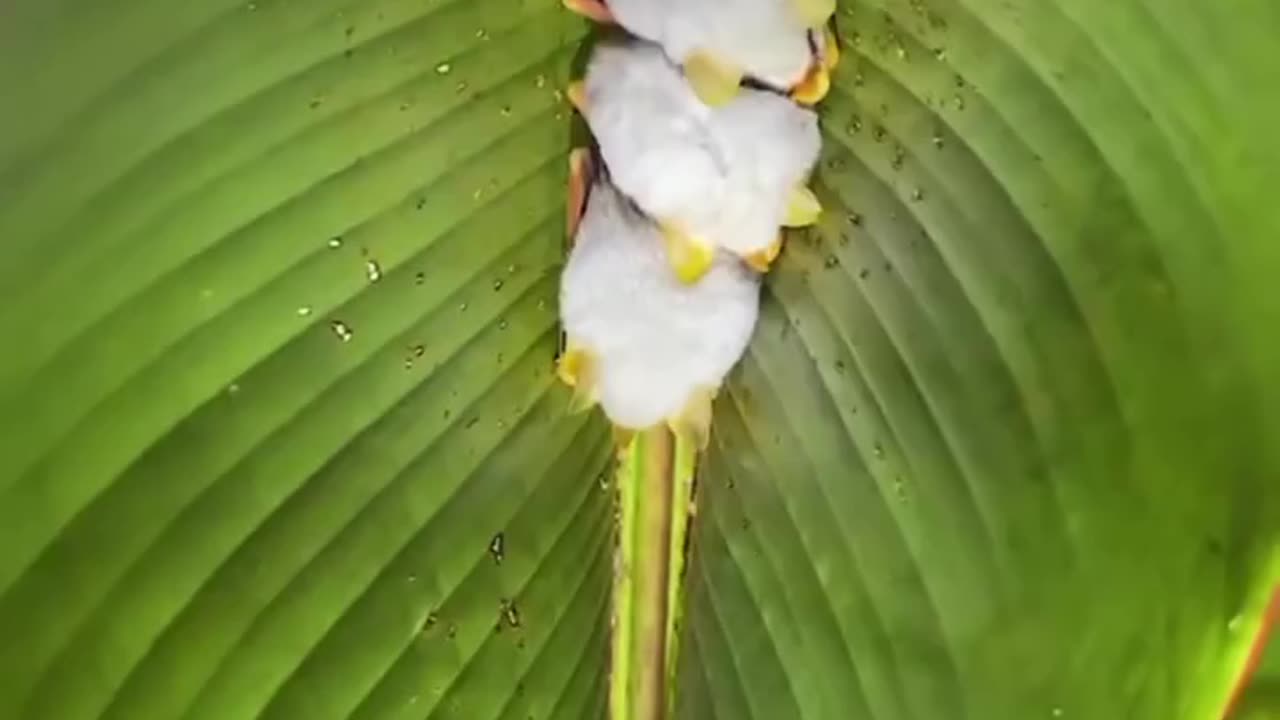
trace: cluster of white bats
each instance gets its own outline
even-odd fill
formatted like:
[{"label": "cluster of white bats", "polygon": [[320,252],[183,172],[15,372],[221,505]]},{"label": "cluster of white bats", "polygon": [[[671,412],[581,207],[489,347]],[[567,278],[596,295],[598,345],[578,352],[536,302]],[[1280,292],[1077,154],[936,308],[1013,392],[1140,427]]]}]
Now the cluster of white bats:
[{"label": "cluster of white bats", "polygon": [[566,344],[558,363],[559,378],[572,387],[577,410],[600,404],[623,443],[632,432],[663,424],[702,448],[709,437],[712,399],[746,347],[757,320],[761,278],[781,251],[781,228],[814,224],[822,210],[806,182],[821,149],[817,118],[811,109],[827,92],[839,52],[830,26],[835,0],[563,0],[568,9],[626,31],[597,44],[588,63],[585,79],[570,86],[568,97],[588,123],[596,145],[573,151],[570,163],[569,231],[574,243],[561,282],[560,309]]}]

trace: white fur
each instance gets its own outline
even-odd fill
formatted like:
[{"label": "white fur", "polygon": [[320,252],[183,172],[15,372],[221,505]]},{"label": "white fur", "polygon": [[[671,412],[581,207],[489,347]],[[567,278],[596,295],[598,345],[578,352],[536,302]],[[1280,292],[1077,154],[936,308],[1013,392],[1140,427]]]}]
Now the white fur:
[{"label": "white fur", "polygon": [[744,351],[757,319],[760,280],[735,257],[721,252],[707,275],[695,285],[684,285],[675,278],[667,262],[660,234],[652,222],[638,213],[611,185],[604,181],[594,186],[561,282],[560,305],[563,326],[570,342],[584,348],[595,358],[599,398],[604,411],[615,424],[632,429],[647,428],[681,413],[696,389],[717,389]]},{"label": "white fur", "polygon": [[815,114],[772,92],[744,89],[730,104],[710,109],[695,96],[680,71],[653,44],[635,41],[599,46],[590,61],[585,82],[587,118],[614,183],[650,217],[680,224],[685,231],[742,256],[766,248],[776,239],[792,189],[803,184],[818,156],[821,143]]},{"label": "white fur", "polygon": [[660,45],[669,57],[681,64],[695,51],[704,51],[742,67],[746,74],[779,89],[789,89],[801,81],[813,60],[807,31],[791,0],[607,0],[608,6],[618,23],[633,34]]}]

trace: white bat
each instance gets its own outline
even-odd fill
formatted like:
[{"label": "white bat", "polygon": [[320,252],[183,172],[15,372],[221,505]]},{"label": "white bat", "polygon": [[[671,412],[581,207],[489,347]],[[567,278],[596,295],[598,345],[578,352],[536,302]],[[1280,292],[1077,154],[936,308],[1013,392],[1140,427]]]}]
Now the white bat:
[{"label": "white bat", "polygon": [[656,221],[663,235],[672,267],[683,281],[695,282],[708,270],[718,247],[744,258],[753,268],[765,273],[780,250],[780,226],[802,226],[815,222],[821,210],[816,198],[804,185],[821,149],[816,113],[773,91],[746,89],[722,106],[710,107],[699,100],[681,72],[655,44],[634,40],[599,44],[590,59],[585,80],[570,87],[570,98],[588,121],[614,185]]},{"label": "white bat", "polygon": [[671,59],[683,66],[698,95],[711,106],[725,103],[735,95],[744,76],[780,90],[791,90],[798,101],[813,105],[825,95],[829,87],[829,72],[836,62],[836,45],[827,25],[835,10],[835,0],[562,0],[569,9],[601,22],[617,23],[632,34],[660,45]]},{"label": "white bat", "polygon": [[726,376],[744,352],[757,320],[760,278],[732,254],[719,253],[701,283],[685,285],[672,275],[665,259],[661,232],[604,178],[591,185],[574,244],[561,279],[560,312],[567,345],[557,367],[560,378],[574,388],[574,406],[585,409],[599,403],[616,428],[632,432],[664,423],[704,447],[709,432],[711,402]]}]

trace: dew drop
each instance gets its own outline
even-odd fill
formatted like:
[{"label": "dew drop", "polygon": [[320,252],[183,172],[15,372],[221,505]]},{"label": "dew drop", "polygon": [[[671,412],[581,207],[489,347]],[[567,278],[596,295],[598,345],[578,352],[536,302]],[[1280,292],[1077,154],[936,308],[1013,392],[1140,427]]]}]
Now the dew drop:
[{"label": "dew drop", "polygon": [[370,259],[365,262],[366,276],[370,283],[377,282],[382,278],[382,270],[379,264],[376,260]]},{"label": "dew drop", "polygon": [[466,312],[468,308],[468,303],[466,302],[462,302],[459,306],[459,311],[462,312]]},{"label": "dew drop", "polygon": [[860,132],[863,128],[863,121],[859,116],[854,115],[846,126],[846,133],[852,135]]},{"label": "dew drop", "polygon": [[874,454],[877,459],[883,459],[885,456],[885,452],[883,447],[881,443],[877,441],[873,446],[873,450]]},{"label": "dew drop", "polygon": [[339,340],[344,343],[350,342],[353,339],[354,333],[353,329],[342,320],[331,320],[330,327],[332,331]]},{"label": "dew drop", "polygon": [[965,101],[962,95],[957,93],[953,98],[953,103],[956,109],[961,111],[965,109]]},{"label": "dew drop", "polygon": [[480,28],[475,31],[474,35],[477,39],[486,40],[489,38],[488,31],[484,28]]},{"label": "dew drop", "polygon": [[854,226],[862,226],[864,221],[863,215],[857,212],[851,212],[847,214],[847,219],[850,224]]},{"label": "dew drop", "polygon": [[450,73],[452,69],[451,63],[446,62],[440,62],[435,68],[435,72],[439,75],[446,75]]},{"label": "dew drop", "polygon": [[938,47],[933,50],[933,54],[937,60],[941,61],[945,61],[947,57],[946,49],[942,47]]},{"label": "dew drop", "polygon": [[944,148],[945,141],[941,131],[935,130],[935,131],[932,137],[932,142],[935,148],[940,149]]},{"label": "dew drop", "polygon": [[417,359],[422,358],[425,354],[425,346],[420,344],[408,348],[407,353],[404,359],[404,368],[407,370],[412,369]]},{"label": "dew drop", "polygon": [[883,126],[876,125],[873,129],[872,135],[874,140],[877,142],[883,142],[887,135],[887,132]]},{"label": "dew drop", "polygon": [[509,324],[506,319],[501,319],[497,327],[501,330],[505,330],[508,328]]},{"label": "dew drop", "polygon": [[492,288],[495,292],[500,291],[504,285],[504,281],[500,279],[495,279],[492,284]]},{"label": "dew drop", "polygon": [[417,272],[414,277],[415,285],[421,285],[425,284],[426,276],[424,272]]},{"label": "dew drop", "polygon": [[518,609],[514,601],[504,599],[500,601],[500,608],[502,617],[510,627],[517,628],[521,626],[521,617]]},{"label": "dew drop", "polygon": [[505,556],[505,536],[503,532],[498,532],[493,537],[488,547],[488,551],[496,564],[501,564]]},{"label": "dew drop", "polygon": [[297,308],[296,312],[299,317],[307,317],[311,315],[313,311],[310,306],[301,306]]},{"label": "dew drop", "polygon": [[510,105],[504,105],[500,110],[500,115],[503,117],[510,117],[512,114],[512,109]]},{"label": "dew drop", "polygon": [[343,238],[340,236],[335,236],[330,238],[327,242],[327,247],[331,249],[336,249],[340,248],[343,244]]},{"label": "dew drop", "polygon": [[913,201],[918,202],[922,201],[924,197],[923,190],[917,186],[912,192],[911,197]]},{"label": "dew drop", "polygon": [[830,255],[825,258],[824,263],[824,267],[828,269],[832,269],[839,266],[839,260],[837,256],[833,255]]},{"label": "dew drop", "polygon": [[535,86],[540,89],[545,87],[547,82],[545,75],[539,74],[535,79]]},{"label": "dew drop", "polygon": [[466,81],[459,81],[455,87],[455,93],[460,94],[467,90],[469,86]]}]

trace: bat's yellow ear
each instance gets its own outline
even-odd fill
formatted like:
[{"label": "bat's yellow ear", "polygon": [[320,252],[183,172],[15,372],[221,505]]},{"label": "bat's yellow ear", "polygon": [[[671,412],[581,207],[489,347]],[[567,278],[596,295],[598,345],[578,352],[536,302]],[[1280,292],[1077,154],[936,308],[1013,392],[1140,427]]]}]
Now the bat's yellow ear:
[{"label": "bat's yellow ear", "polygon": [[695,51],[686,58],[683,64],[686,79],[693,91],[704,104],[713,107],[725,105],[737,96],[745,72],[741,67],[703,51]]},{"label": "bat's yellow ear", "polygon": [[836,11],[836,0],[791,0],[803,27],[816,28],[825,24]]},{"label": "bat's yellow ear", "polygon": [[573,107],[581,114],[585,117],[587,109],[587,100],[586,87],[584,82],[580,80],[571,82],[566,89],[566,96]]},{"label": "bat's yellow ear", "polygon": [[746,264],[758,273],[763,274],[767,273],[781,252],[783,240],[780,234],[768,247],[751,253],[743,257]]},{"label": "bat's yellow ear", "polygon": [[810,67],[805,76],[798,85],[793,88],[790,93],[793,100],[802,105],[812,106],[823,100],[828,93],[831,85],[830,73],[824,62],[814,62]]},{"label": "bat's yellow ear", "polygon": [[559,379],[574,390],[569,405],[569,410],[574,413],[586,411],[595,405],[598,398],[596,361],[589,351],[571,341],[557,363],[556,373]]},{"label": "bat's yellow ear", "polygon": [[620,462],[624,459],[631,446],[636,434],[635,430],[623,427],[616,424],[612,426],[612,435],[615,448],[616,457]]},{"label": "bat's yellow ear", "polygon": [[803,227],[815,224],[820,217],[822,209],[819,201],[812,191],[805,187],[797,187],[792,192],[789,198],[783,225],[787,227]]},{"label": "bat's yellow ear", "polygon": [[692,284],[697,282],[709,271],[714,260],[715,248],[709,244],[688,234],[672,223],[659,223],[666,250],[668,262],[678,279],[685,284]]},{"label": "bat's yellow ear", "polygon": [[562,0],[564,7],[579,15],[583,16],[593,21],[604,24],[614,24],[616,21],[612,13],[602,0]]},{"label": "bat's yellow ear", "polygon": [[823,26],[823,35],[824,41],[822,53],[822,64],[829,73],[833,71],[838,66],[840,59],[840,50],[837,37],[831,25],[829,24]]},{"label": "bat's yellow ear", "polygon": [[570,151],[569,160],[567,203],[566,210],[566,231],[571,243],[576,237],[578,228],[583,216],[593,172],[591,157],[588,148],[576,148]]},{"label": "bat's yellow ear", "polygon": [[699,388],[693,392],[683,409],[675,416],[668,419],[668,426],[681,439],[691,443],[699,450],[705,450],[709,443],[712,418],[712,403],[717,390],[710,388]]}]

